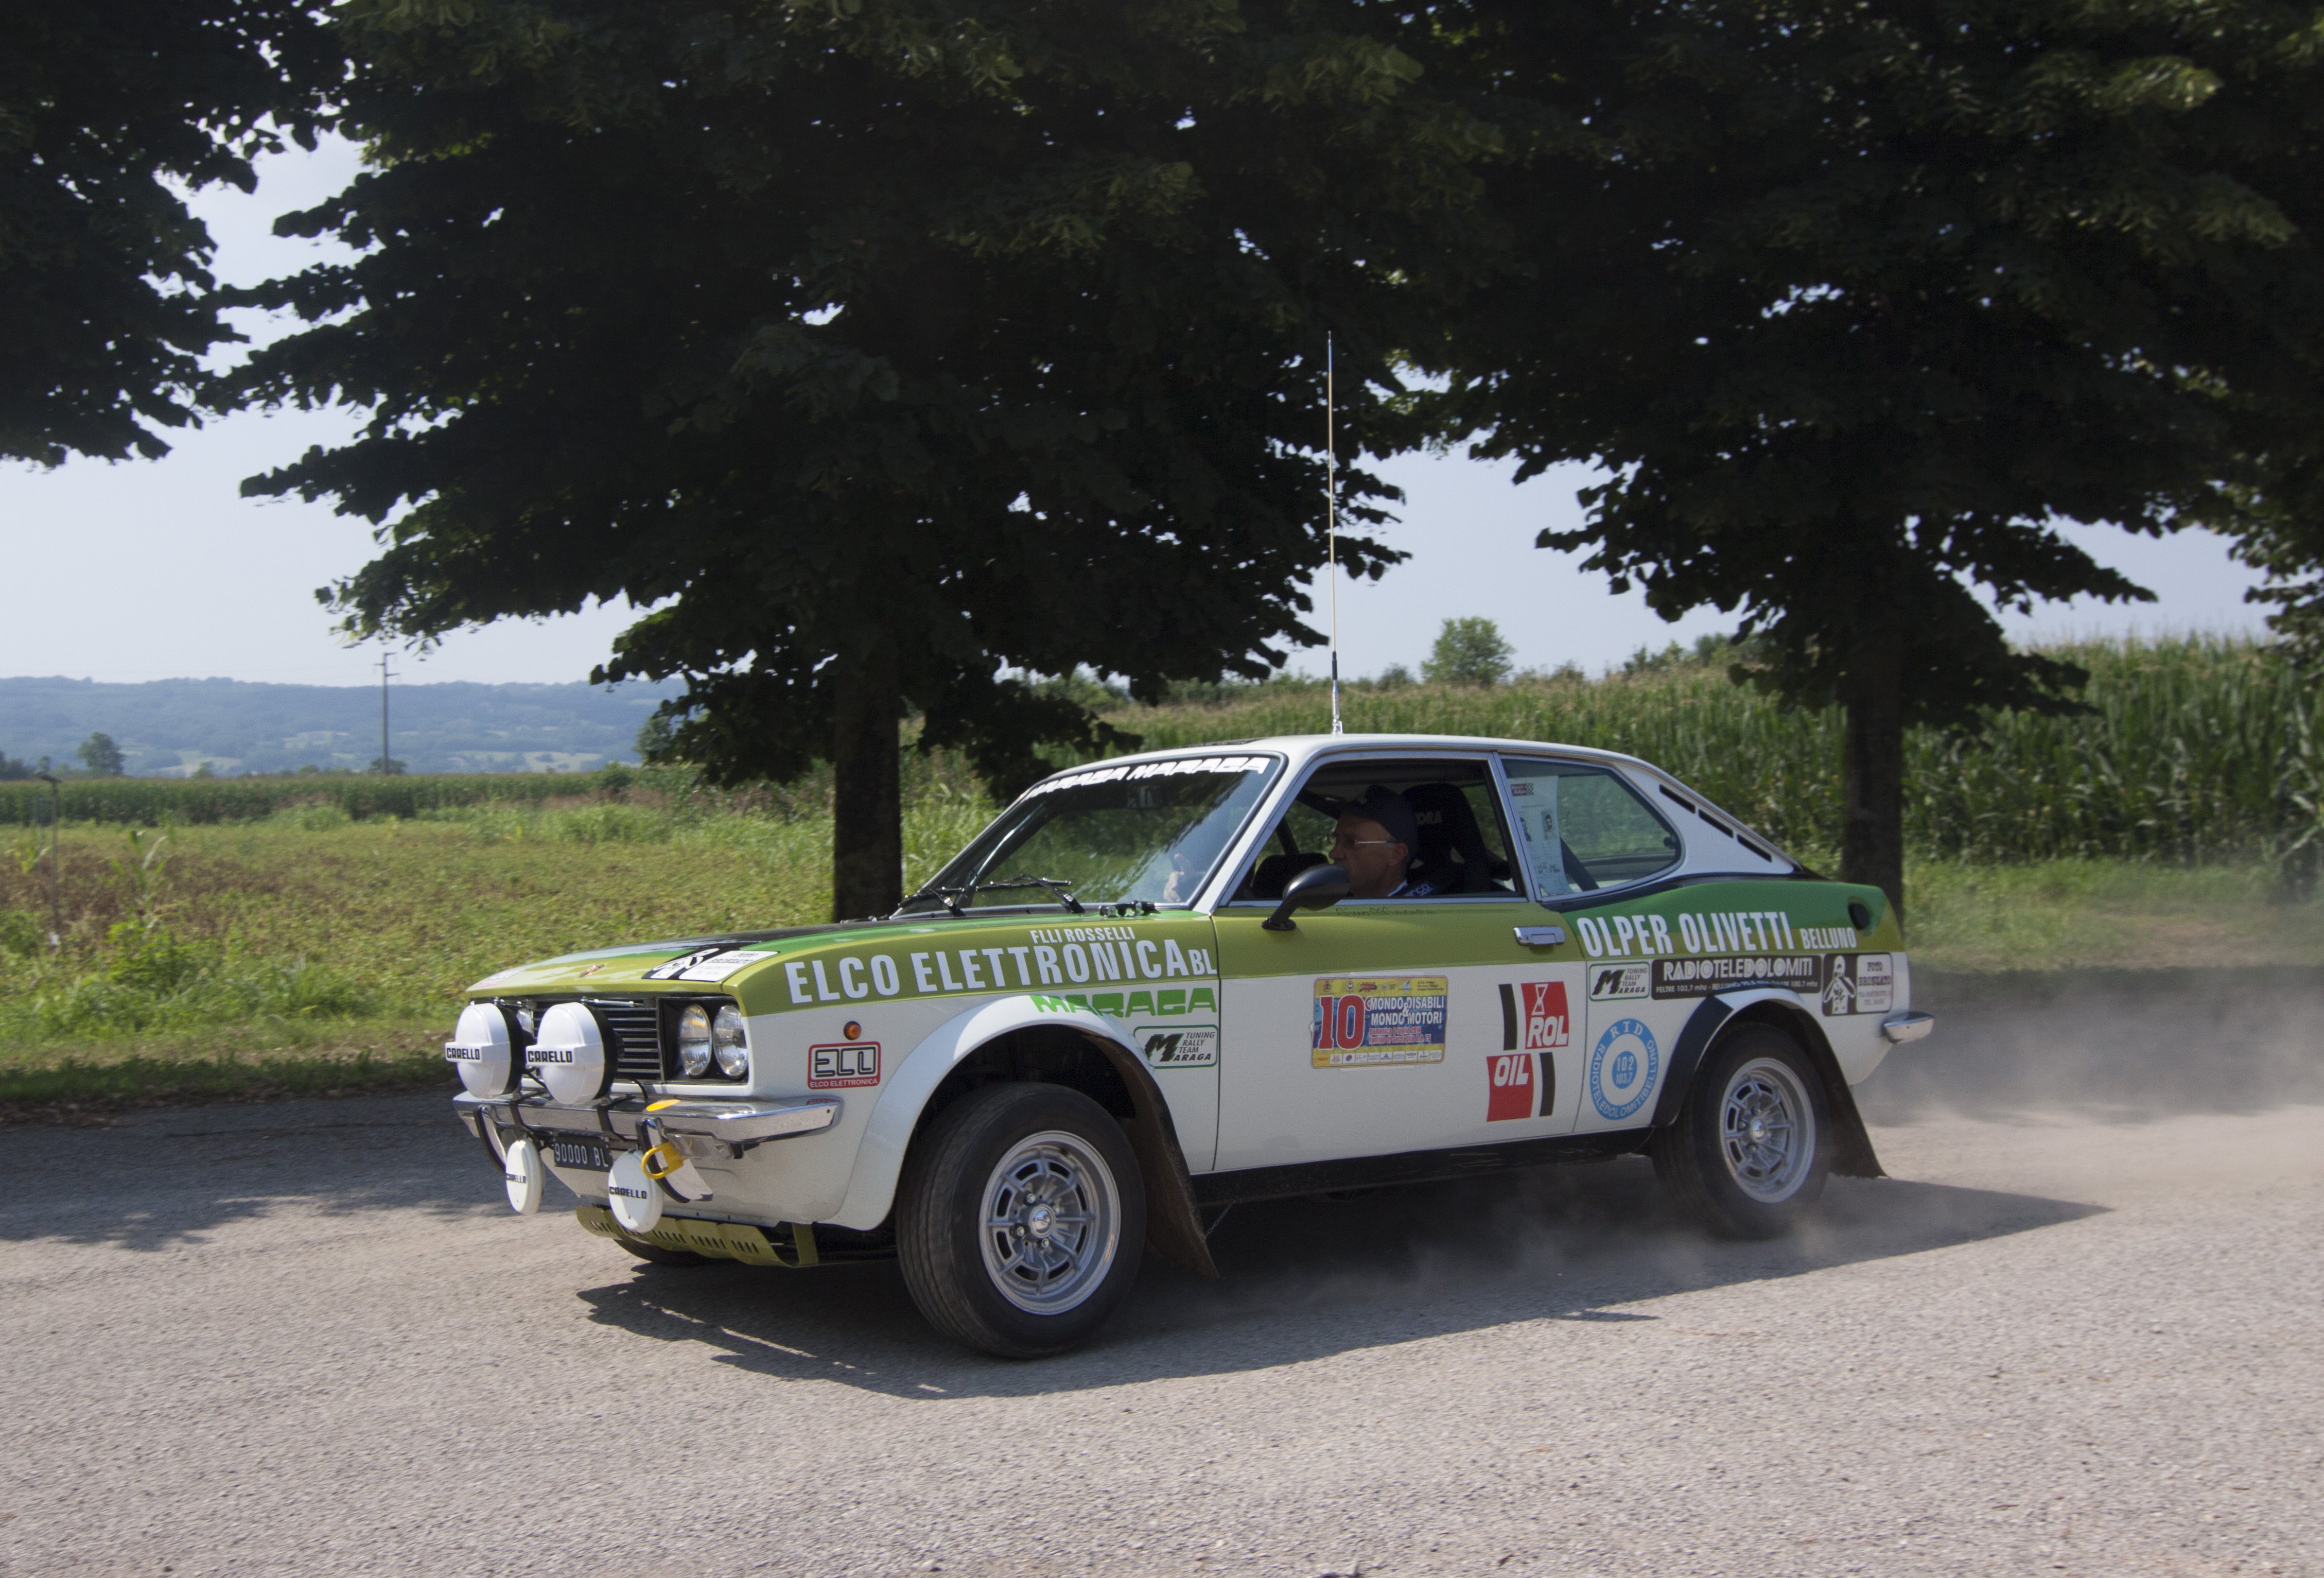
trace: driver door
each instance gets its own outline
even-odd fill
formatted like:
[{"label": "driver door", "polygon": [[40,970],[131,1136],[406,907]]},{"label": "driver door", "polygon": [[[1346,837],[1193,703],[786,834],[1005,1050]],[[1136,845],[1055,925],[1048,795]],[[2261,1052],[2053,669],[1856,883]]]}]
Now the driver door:
[{"label": "driver door", "polygon": [[[1540,911],[1517,892],[1507,869],[1507,837],[1489,764],[1481,758],[1326,758],[1304,787],[1316,798],[1351,798],[1373,781],[1456,817],[1465,804],[1494,875],[1471,889],[1413,898],[1345,900],[1328,909],[1296,912],[1293,931],[1265,930],[1282,880],[1328,845],[1333,819],[1315,805],[1295,802],[1240,888],[1213,916],[1224,982],[1218,1167],[1222,1171],[1473,1145],[1486,1124],[1494,1057],[1503,1052],[1505,1017],[1502,991],[1530,962],[1514,930]],[[1441,823],[1423,825],[1424,845]]]}]

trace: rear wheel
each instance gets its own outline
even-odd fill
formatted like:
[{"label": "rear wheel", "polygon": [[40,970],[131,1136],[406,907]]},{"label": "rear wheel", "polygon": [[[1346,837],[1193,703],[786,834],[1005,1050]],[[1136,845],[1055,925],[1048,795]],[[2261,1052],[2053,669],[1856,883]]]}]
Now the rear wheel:
[{"label": "rear wheel", "polygon": [[898,1251],[905,1280],[917,1306],[934,1326],[968,1345],[1004,1357],[1034,1357],[1057,1352],[1082,1343],[1106,1320],[1136,1278],[1146,1229],[1142,1180],[1125,1135],[1111,1115],[1078,1091],[1042,1084],[1009,1084],[981,1088],[947,1109],[917,1141],[902,1171],[897,1204]]},{"label": "rear wheel", "polygon": [[1752,1024],[1721,1041],[1702,1068],[1674,1123],[1658,1137],[1652,1153],[1656,1171],[1682,1206],[1720,1236],[1752,1239],[1775,1237],[1790,1230],[1820,1196],[1829,1172],[1831,1123],[1821,1080],[1808,1056],[1791,1037],[1771,1027]]}]

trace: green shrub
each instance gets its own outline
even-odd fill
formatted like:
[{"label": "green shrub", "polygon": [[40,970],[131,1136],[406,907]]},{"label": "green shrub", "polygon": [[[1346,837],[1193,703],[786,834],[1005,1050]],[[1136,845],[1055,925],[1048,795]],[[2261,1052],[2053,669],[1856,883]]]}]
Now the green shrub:
[{"label": "green shrub", "polygon": [[29,958],[35,956],[46,947],[47,927],[38,917],[21,910],[0,910],[0,954]]}]

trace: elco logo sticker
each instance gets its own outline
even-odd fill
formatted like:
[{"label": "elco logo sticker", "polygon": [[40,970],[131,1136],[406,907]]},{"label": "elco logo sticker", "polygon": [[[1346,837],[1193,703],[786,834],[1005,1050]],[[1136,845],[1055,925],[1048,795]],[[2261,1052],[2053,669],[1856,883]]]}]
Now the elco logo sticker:
[{"label": "elco logo sticker", "polygon": [[810,1072],[807,1085],[812,1089],[848,1088],[877,1085],[881,1079],[881,1046],[876,1042],[810,1046]]},{"label": "elco logo sticker", "polygon": [[1570,1045],[1571,1018],[1565,984],[1562,982],[1501,984],[1505,1051],[1548,1049]]}]

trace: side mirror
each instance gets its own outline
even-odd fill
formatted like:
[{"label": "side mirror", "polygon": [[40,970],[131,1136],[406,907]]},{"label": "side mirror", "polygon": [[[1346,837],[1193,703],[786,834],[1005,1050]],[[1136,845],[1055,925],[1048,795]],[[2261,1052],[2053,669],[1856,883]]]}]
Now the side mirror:
[{"label": "side mirror", "polygon": [[1274,931],[1296,930],[1296,924],[1290,918],[1294,909],[1318,909],[1330,907],[1348,896],[1351,880],[1346,871],[1340,866],[1328,864],[1307,868],[1295,874],[1286,885],[1280,902],[1270,917],[1262,923],[1263,928]]}]

